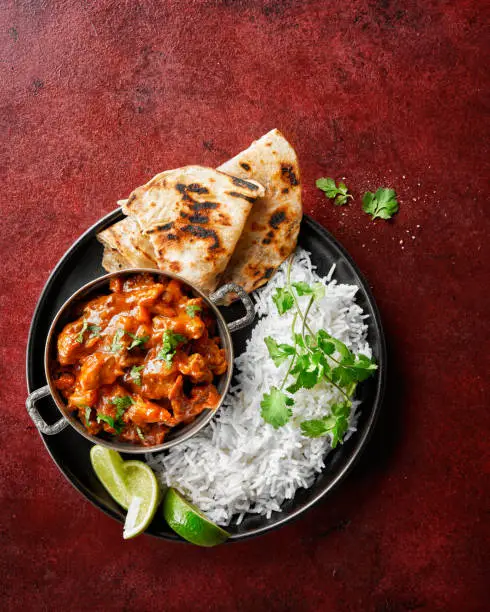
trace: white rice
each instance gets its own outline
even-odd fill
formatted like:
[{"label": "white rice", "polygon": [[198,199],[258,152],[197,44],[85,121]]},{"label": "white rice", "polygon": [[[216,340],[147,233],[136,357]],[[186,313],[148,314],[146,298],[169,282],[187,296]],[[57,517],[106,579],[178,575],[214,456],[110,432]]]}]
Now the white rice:
[{"label": "white rice", "polygon": [[[317,473],[322,470],[327,453],[331,450],[330,437],[311,439],[301,435],[299,424],[302,420],[327,416],[331,405],[343,399],[339,391],[323,382],[310,390],[301,389],[294,395],[293,419],[277,430],[262,420],[260,403],[264,392],[268,392],[273,385],[279,386],[287,368],[287,362],[276,368],[268,353],[263,337],[271,336],[281,343],[291,343],[292,312],[279,316],[271,297],[277,288],[285,285],[286,264],[282,265],[271,281],[254,295],[258,319],[244,353],[235,359],[236,376],[235,385],[228,394],[219,414],[204,430],[191,439],[165,453],[147,456],[147,460],[164,484],[178,489],[216,523],[227,526],[233,518],[239,524],[246,513],[256,513],[270,517],[273,511],[280,511],[284,500],[292,498],[298,488],[312,486]],[[355,302],[356,286],[339,284],[333,279],[334,265],[325,279],[317,276],[307,251],[298,249],[291,271],[292,281],[321,282],[327,287],[326,295],[310,309],[309,322],[314,332],[322,328],[345,343],[354,352],[371,356],[371,350],[366,341],[367,327],[362,309]],[[355,402],[350,419],[350,426],[344,440],[355,431],[357,402]],[[304,311],[307,296],[299,299]]]}]

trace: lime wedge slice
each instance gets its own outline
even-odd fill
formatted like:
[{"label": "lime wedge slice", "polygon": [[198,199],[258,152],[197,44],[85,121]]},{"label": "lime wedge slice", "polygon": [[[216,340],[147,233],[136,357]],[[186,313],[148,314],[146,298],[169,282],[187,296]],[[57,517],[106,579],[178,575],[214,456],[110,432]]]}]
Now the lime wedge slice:
[{"label": "lime wedge slice", "polygon": [[209,547],[215,546],[223,542],[228,538],[230,534],[208,519],[199,509],[189,502],[174,488],[169,488],[164,498],[163,507],[164,516],[169,526],[184,539],[192,543],[200,546]]},{"label": "lime wedge slice", "polygon": [[124,481],[131,500],[126,518],[123,534],[123,539],[130,539],[142,533],[149,525],[153,518],[161,499],[160,487],[154,473],[148,465],[141,461],[132,460],[124,462],[123,467]]},{"label": "lime wedge slice", "polygon": [[130,496],[125,483],[124,474],[124,463],[118,452],[95,444],[90,451],[90,457],[93,469],[106,490],[117,503],[127,510],[130,503]]}]

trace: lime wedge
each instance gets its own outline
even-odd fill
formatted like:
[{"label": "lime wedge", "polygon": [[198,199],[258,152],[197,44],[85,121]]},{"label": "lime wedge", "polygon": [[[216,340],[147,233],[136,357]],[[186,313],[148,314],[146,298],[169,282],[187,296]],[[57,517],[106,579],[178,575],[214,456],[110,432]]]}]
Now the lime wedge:
[{"label": "lime wedge", "polygon": [[113,499],[127,511],[130,503],[130,497],[125,483],[124,474],[124,463],[118,452],[95,444],[90,451],[90,457],[93,469],[101,482]]},{"label": "lime wedge", "polygon": [[164,498],[163,507],[164,517],[171,528],[184,539],[192,543],[200,546],[209,547],[215,546],[223,542],[228,538],[230,534],[208,519],[199,509],[189,502],[174,488],[169,488]]},{"label": "lime wedge", "polygon": [[160,487],[154,473],[148,465],[142,461],[130,460],[123,463],[124,481],[131,500],[125,522],[123,534],[123,539],[130,539],[142,533],[149,525],[153,518],[161,499]]}]

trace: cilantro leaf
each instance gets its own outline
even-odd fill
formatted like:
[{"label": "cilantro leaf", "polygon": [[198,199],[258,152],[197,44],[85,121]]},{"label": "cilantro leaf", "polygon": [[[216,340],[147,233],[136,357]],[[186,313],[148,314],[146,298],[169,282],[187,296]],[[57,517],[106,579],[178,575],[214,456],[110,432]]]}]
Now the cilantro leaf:
[{"label": "cilantro leaf", "polygon": [[124,329],[117,329],[112,341],[111,348],[111,352],[116,352],[120,351],[123,347],[122,343],[120,342],[122,338],[125,334],[126,333]]},{"label": "cilantro leaf", "polygon": [[305,344],[302,335],[298,333],[295,333],[294,336],[295,343],[300,347],[304,349],[305,348]]},{"label": "cilantro leaf", "polygon": [[300,356],[296,362],[295,367],[291,370],[291,374],[296,376],[295,382],[286,389],[290,393],[296,393],[301,388],[311,389],[318,383],[323,376],[324,372],[323,364],[321,362],[318,355],[314,353],[306,353]]},{"label": "cilantro leaf", "polygon": [[309,284],[303,281],[298,281],[300,282],[296,282],[292,283],[292,285],[296,290],[299,296],[308,295],[312,295],[313,291]]},{"label": "cilantro leaf", "polygon": [[348,429],[348,422],[347,418],[343,417],[336,418],[336,424],[332,431],[332,437],[331,446],[333,450],[337,446],[339,442],[342,444],[344,436]]},{"label": "cilantro leaf", "polygon": [[139,336],[130,332],[126,332],[133,340],[131,344],[129,345],[128,350],[132,350],[134,348],[139,346],[143,346],[145,343],[149,341],[150,337],[149,335]]},{"label": "cilantro leaf", "polygon": [[97,422],[99,423],[104,422],[108,424],[112,429],[115,429],[115,425],[114,418],[108,415],[102,414],[98,414],[97,417]]},{"label": "cilantro leaf", "polygon": [[91,332],[89,337],[92,338],[96,337],[99,338],[101,337],[100,330],[101,332],[101,327],[97,325],[93,325],[92,324],[88,325],[88,330]]},{"label": "cilantro leaf", "polygon": [[303,435],[313,438],[320,437],[328,433],[335,424],[335,417],[327,417],[320,419],[313,419],[304,421],[300,424]]},{"label": "cilantro leaf", "polygon": [[271,337],[265,337],[264,341],[268,349],[269,354],[277,368],[280,365],[291,356],[295,354],[296,351],[294,347],[286,344],[279,344]]},{"label": "cilantro leaf", "polygon": [[188,340],[186,336],[176,333],[171,330],[165,330],[162,337],[162,347],[157,355],[157,359],[164,360],[169,364],[171,364],[177,348],[178,344],[182,343],[186,343]]},{"label": "cilantro leaf", "polygon": [[280,315],[282,315],[293,307],[294,303],[294,299],[293,296],[288,289],[284,288],[277,288],[275,293],[272,298],[275,304]]},{"label": "cilantro leaf", "polygon": [[400,209],[396,197],[396,193],[394,189],[384,188],[379,188],[374,194],[368,191],[364,194],[362,207],[365,212],[371,215],[373,220],[377,218],[389,219]]},{"label": "cilantro leaf", "polygon": [[355,357],[354,355],[343,342],[332,336],[328,336],[328,342],[334,345],[335,349],[340,355],[340,364],[346,365],[354,363]]},{"label": "cilantro leaf", "polygon": [[130,376],[134,383],[137,385],[141,386],[142,383],[140,371],[144,368],[144,364],[140,366],[133,366],[130,372]]},{"label": "cilantro leaf", "polygon": [[83,323],[82,327],[78,335],[77,334],[76,342],[82,344],[84,340],[83,339],[85,331],[88,329],[88,322],[84,320]]},{"label": "cilantro leaf", "polygon": [[194,319],[196,312],[200,312],[202,310],[201,306],[200,306],[196,304],[188,304],[185,309],[188,316]]},{"label": "cilantro leaf", "polygon": [[363,354],[356,355],[356,360],[354,364],[348,366],[351,371],[352,380],[356,382],[361,382],[365,380],[373,374],[377,369],[377,365],[373,361]]},{"label": "cilantro leaf", "polygon": [[270,390],[270,393],[265,393],[261,402],[261,415],[264,420],[276,429],[284,425],[290,420],[292,413],[290,406],[294,405],[294,400],[277,388],[273,386]]},{"label": "cilantro leaf", "polygon": [[85,420],[85,424],[87,428],[90,426],[90,419],[92,407],[85,405],[83,405],[81,406],[85,408],[84,414]]},{"label": "cilantro leaf", "polygon": [[323,178],[317,179],[316,184],[317,187],[324,192],[326,197],[334,200],[334,205],[341,206],[346,204],[349,198],[353,199],[353,195],[349,194],[346,184],[340,181],[337,187],[334,179],[326,177],[328,178]]},{"label": "cilantro leaf", "polygon": [[109,401],[116,406],[116,418],[119,419],[124,413],[127,408],[134,404],[134,400],[129,396],[116,396]]},{"label": "cilantro leaf", "polygon": [[[350,399],[355,391],[357,384],[371,375],[378,368],[373,360],[362,354],[355,355],[344,342],[334,337],[323,328],[314,334],[307,322],[308,315],[314,298],[319,299],[325,295],[326,286],[320,282],[309,284],[303,281],[291,283],[290,277],[292,258],[288,265],[286,287],[276,289],[273,299],[280,315],[294,307],[295,313],[291,330],[295,346],[288,344],[280,344],[271,336],[264,338],[269,355],[277,367],[289,360],[289,366],[280,387],[271,387],[270,392],[264,394],[261,403],[261,414],[264,420],[275,428],[282,426],[291,419],[294,399],[281,390],[290,376],[294,380],[286,389],[287,393],[294,394],[302,388],[310,389],[322,381],[335,387],[345,398],[345,402],[331,406],[331,412],[322,418],[301,422],[302,434],[311,438],[329,434],[332,448],[341,442],[348,429],[349,417],[352,404]],[[296,297],[296,293],[299,297],[310,296],[307,308],[304,313]],[[303,323],[301,333],[295,333],[295,325],[298,315]],[[322,185],[328,189],[331,184],[327,183]]]},{"label": "cilantro leaf", "polygon": [[330,339],[330,335],[326,331],[322,329],[317,332],[316,339],[317,346],[321,349],[322,352],[328,356],[332,355],[335,351],[335,345]]},{"label": "cilantro leaf", "polygon": [[348,429],[348,420],[350,413],[350,404],[346,402],[340,404],[336,404],[331,407],[331,415],[320,419],[314,419],[301,422],[301,432],[307,437],[319,437],[330,433],[332,436],[331,446],[335,449],[339,442],[342,443],[343,438]]},{"label": "cilantro leaf", "polygon": [[346,402],[344,402],[342,403],[333,404],[330,409],[332,414],[333,415],[338,418],[342,417],[347,419],[350,413],[350,405]]},{"label": "cilantro leaf", "polygon": [[317,282],[312,285],[313,293],[314,297],[318,300],[324,297],[325,295],[325,287],[322,283],[318,282]]},{"label": "cilantro leaf", "polygon": [[82,344],[84,340],[84,335],[87,330],[91,332],[89,338],[100,337],[101,327],[97,325],[93,325],[84,320],[81,330],[77,336],[76,342]]},{"label": "cilantro leaf", "polygon": [[296,290],[299,296],[309,295],[313,295],[317,299],[324,297],[325,293],[325,287],[322,283],[318,282],[311,285],[303,281],[292,283],[292,285]]},{"label": "cilantro leaf", "polygon": [[120,433],[124,429],[125,424],[122,418],[127,408],[133,404],[134,404],[134,400],[129,396],[117,396],[111,399],[111,403],[116,406],[116,415],[113,428],[115,429],[116,433]]}]

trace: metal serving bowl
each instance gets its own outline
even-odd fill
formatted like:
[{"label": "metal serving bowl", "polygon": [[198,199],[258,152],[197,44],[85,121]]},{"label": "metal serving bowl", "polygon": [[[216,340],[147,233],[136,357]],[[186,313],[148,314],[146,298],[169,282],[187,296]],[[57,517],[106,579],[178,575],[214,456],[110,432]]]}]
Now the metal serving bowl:
[{"label": "metal serving bowl", "polygon": [[[229,388],[232,376],[234,355],[233,344],[230,333],[249,325],[254,320],[254,309],[251,299],[242,287],[232,283],[226,284],[209,296],[205,296],[200,290],[177,275],[151,269],[138,268],[124,270],[109,274],[88,283],[72,295],[59,310],[50,327],[44,351],[44,366],[47,385],[32,392],[26,400],[27,410],[38,430],[47,435],[57,434],[70,425],[81,435],[92,442],[121,452],[134,454],[160,451],[172,447],[192,437],[208,424],[220,407]],[[150,446],[112,441],[97,436],[90,435],[78,419],[69,410],[63,398],[55,386],[51,372],[51,366],[56,356],[56,343],[58,335],[66,324],[73,321],[75,308],[79,303],[108,291],[110,281],[113,277],[130,276],[138,273],[150,273],[155,277],[178,280],[189,289],[194,296],[202,298],[216,319],[220,338],[229,365],[227,371],[220,376],[216,386],[220,396],[220,401],[216,409],[207,409],[197,416],[193,423],[171,430],[162,444]],[[230,293],[236,294],[245,308],[246,314],[241,318],[232,322],[226,322],[216,305]],[[63,417],[50,426],[46,423],[36,407],[38,400],[50,394]]]}]

